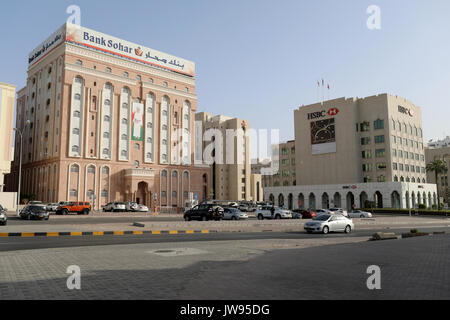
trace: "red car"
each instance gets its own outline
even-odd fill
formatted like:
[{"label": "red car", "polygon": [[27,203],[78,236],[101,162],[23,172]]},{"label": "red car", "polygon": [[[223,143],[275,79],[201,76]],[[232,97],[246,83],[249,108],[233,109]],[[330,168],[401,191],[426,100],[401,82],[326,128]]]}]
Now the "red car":
[{"label": "red car", "polygon": [[302,219],[312,219],[316,217],[317,215],[314,211],[310,210],[300,209],[296,209],[292,211],[299,214],[302,216]]}]

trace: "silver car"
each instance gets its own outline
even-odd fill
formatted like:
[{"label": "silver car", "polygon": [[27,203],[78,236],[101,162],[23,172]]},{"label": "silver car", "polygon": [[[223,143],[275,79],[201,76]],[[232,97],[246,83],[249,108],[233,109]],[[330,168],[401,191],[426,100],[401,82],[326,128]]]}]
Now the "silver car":
[{"label": "silver car", "polygon": [[5,226],[7,225],[7,220],[8,220],[6,212],[7,210],[8,209],[4,208],[0,205],[0,225]]},{"label": "silver car", "polygon": [[364,211],[360,210],[355,210],[349,213],[348,212],[348,217],[351,218],[372,218],[372,214],[369,212]]},{"label": "silver car", "polygon": [[341,215],[335,214],[331,215],[327,215],[323,214],[306,223],[303,228],[309,233],[320,232],[327,235],[330,232],[342,232],[349,233],[354,230],[354,225],[353,221]]},{"label": "silver car", "polygon": [[112,202],[107,204],[103,207],[103,211],[106,212],[126,212],[126,204],[123,202]]},{"label": "silver car", "polygon": [[50,203],[46,205],[46,210],[50,212],[56,212],[58,207],[59,207],[59,204],[55,203]]},{"label": "silver car", "polygon": [[244,220],[248,219],[248,215],[245,213],[236,208],[224,208],[224,214],[223,219],[226,220]]}]

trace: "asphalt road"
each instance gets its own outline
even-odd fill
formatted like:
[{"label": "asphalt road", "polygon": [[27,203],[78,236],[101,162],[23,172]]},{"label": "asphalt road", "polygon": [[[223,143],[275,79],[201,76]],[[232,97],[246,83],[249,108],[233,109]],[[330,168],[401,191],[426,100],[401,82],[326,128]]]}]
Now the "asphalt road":
[{"label": "asphalt road", "polygon": [[8,225],[24,225],[34,225],[39,224],[56,225],[79,224],[91,224],[114,223],[132,223],[136,221],[143,222],[156,221],[160,222],[164,222],[183,221],[183,218],[180,216],[176,216],[170,217],[166,216],[158,217],[160,216],[144,217],[132,217],[134,216],[127,217],[119,216],[121,217],[105,216],[107,217],[84,216],[73,216],[69,215],[69,216],[55,218],[54,219],[52,215],[48,221],[29,220],[23,220],[17,217],[8,216]]},{"label": "asphalt road", "polygon": [[[348,235],[343,233],[332,233],[327,235],[319,234],[308,234],[305,232],[287,232],[233,233],[225,232],[206,234],[186,234],[172,235],[166,234],[156,235],[146,234],[142,235],[106,236],[61,237],[55,238],[40,237],[26,238],[16,237],[0,238],[0,252],[11,251],[39,249],[81,247],[130,244],[157,243],[193,242],[212,241],[253,240],[269,241],[272,239],[312,239],[329,238],[352,237],[369,237],[378,232],[393,232],[399,235],[410,230],[406,228],[393,229],[379,228],[375,228],[368,230],[362,230],[354,232]],[[450,227],[424,227],[419,230],[425,232],[436,232],[443,231],[450,232]]]}]

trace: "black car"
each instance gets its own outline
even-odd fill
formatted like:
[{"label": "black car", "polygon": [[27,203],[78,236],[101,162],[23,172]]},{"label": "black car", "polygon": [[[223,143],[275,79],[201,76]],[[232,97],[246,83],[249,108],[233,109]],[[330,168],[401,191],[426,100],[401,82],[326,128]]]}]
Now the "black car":
[{"label": "black car", "polygon": [[185,221],[197,220],[206,221],[210,220],[214,220],[218,221],[223,219],[224,212],[223,208],[217,205],[213,204],[200,204],[185,212],[184,217]]},{"label": "black car", "polygon": [[34,220],[49,220],[49,214],[47,211],[45,206],[39,205],[29,205],[22,209],[19,215],[21,219]]}]

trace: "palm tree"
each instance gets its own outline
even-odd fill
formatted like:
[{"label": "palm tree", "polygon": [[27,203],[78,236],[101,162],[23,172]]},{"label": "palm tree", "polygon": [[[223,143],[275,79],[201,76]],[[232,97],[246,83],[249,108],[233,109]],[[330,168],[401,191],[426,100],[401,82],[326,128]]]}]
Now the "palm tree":
[{"label": "palm tree", "polygon": [[442,160],[438,159],[429,163],[426,167],[426,171],[429,172],[434,172],[435,174],[435,179],[437,187],[438,199],[438,210],[439,210],[441,206],[440,202],[439,191],[439,184],[438,177],[440,174],[444,174],[448,172],[448,169],[446,163]]}]

